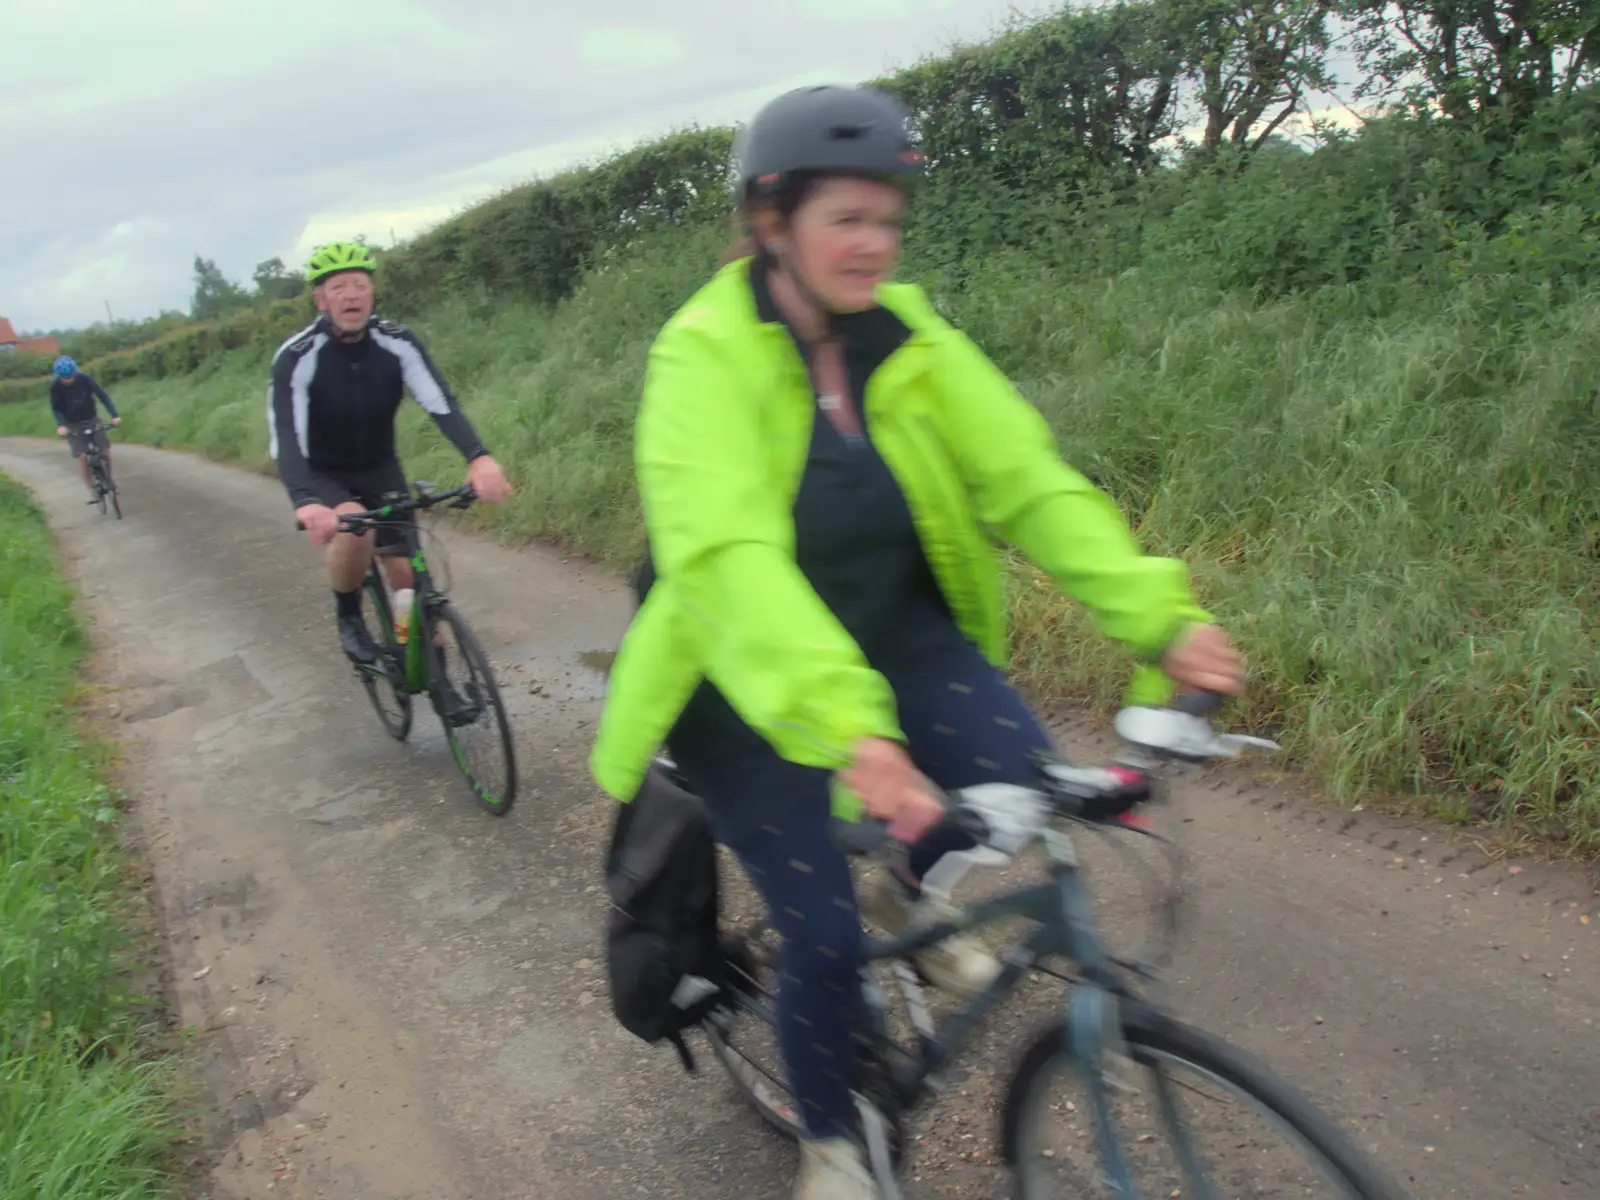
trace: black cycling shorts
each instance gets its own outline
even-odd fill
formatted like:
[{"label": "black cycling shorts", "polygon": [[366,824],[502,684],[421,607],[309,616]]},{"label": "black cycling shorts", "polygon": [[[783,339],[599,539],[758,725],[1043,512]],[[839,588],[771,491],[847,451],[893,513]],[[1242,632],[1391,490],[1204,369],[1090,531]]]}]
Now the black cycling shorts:
[{"label": "black cycling shorts", "polygon": [[91,444],[98,450],[105,452],[109,450],[110,445],[106,432],[91,425],[69,426],[67,437],[70,455],[80,457],[87,453]]},{"label": "black cycling shorts", "polygon": [[[403,499],[411,494],[402,467],[396,458],[375,467],[356,470],[331,470],[309,467],[312,488],[321,503],[331,508],[351,502],[359,503],[366,509],[375,509],[396,498],[396,493]],[[408,553],[408,528],[414,524],[411,513],[379,526],[376,532],[374,548],[378,554],[403,555]]]}]

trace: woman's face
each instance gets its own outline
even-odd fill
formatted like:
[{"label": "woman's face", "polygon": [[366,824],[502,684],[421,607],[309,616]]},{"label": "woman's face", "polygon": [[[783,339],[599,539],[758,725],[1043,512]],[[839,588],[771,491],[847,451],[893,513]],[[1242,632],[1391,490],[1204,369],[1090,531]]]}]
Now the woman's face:
[{"label": "woman's face", "polygon": [[806,284],[832,311],[844,313],[863,311],[874,306],[876,287],[888,277],[899,254],[906,203],[902,190],[891,183],[857,178],[835,178],[819,181],[794,214],[788,236],[792,258]]}]

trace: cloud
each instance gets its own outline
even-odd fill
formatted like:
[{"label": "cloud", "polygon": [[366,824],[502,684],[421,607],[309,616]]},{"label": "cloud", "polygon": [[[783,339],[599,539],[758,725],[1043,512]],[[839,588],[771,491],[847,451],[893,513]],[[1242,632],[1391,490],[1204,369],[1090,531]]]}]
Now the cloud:
[{"label": "cloud", "polygon": [[562,169],[686,123],[723,123],[749,115],[761,100],[801,81],[863,79],[994,30],[1014,12],[1011,0],[791,0],[783,5],[734,0],[612,0],[604,6],[528,4],[523,0],[350,0],[333,10],[314,0],[247,5],[204,0],[9,0],[0,48],[0,162],[30,164],[19,185],[0,191],[0,312],[31,330],[102,320],[106,300],[120,318],[188,306],[194,254],[215,258],[230,278],[247,279],[255,263],[275,255],[295,263],[317,242],[362,231],[378,242],[408,235],[511,183]]},{"label": "cloud", "polygon": [[586,65],[623,72],[661,69],[682,61],[686,54],[686,47],[677,33],[664,29],[623,28],[601,28],[587,31],[580,37],[580,58]]}]

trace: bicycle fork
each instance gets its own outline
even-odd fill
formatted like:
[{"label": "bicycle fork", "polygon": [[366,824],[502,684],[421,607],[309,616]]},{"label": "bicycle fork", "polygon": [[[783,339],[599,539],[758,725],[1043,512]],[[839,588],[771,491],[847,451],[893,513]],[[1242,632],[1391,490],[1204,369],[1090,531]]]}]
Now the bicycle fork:
[{"label": "bicycle fork", "polygon": [[1095,935],[1091,904],[1076,868],[1076,858],[1065,838],[1061,845],[1051,846],[1052,857],[1061,867],[1057,874],[1067,954],[1080,968],[1083,978],[1070,988],[1064,1022],[1065,1039],[1087,1088],[1095,1137],[1101,1149],[1103,1183],[1123,1200],[1138,1200],[1131,1169],[1111,1115],[1112,1092],[1135,1093],[1134,1065],[1122,1034],[1118,997],[1109,986],[1108,962]]}]

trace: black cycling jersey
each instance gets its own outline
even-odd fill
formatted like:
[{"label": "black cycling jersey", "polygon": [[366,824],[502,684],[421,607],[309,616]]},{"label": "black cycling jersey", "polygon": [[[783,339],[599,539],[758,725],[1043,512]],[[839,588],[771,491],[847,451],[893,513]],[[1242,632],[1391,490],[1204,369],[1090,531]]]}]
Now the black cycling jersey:
[{"label": "black cycling jersey", "polygon": [[296,507],[320,502],[312,474],[366,471],[395,460],[395,421],[404,388],[433,417],[439,428],[469,461],[487,453],[471,424],[457,404],[419,339],[404,325],[372,317],[364,336],[353,342],[340,339],[326,315],[281,345],[273,360],[268,414],[272,456],[277,462],[279,475]]},{"label": "black cycling jersey", "polygon": [[80,371],[68,379],[57,378],[50,385],[50,407],[58,426],[67,427],[86,425],[96,420],[96,398],[100,401],[113,418],[120,416],[110,398],[100,385],[88,374]]}]

